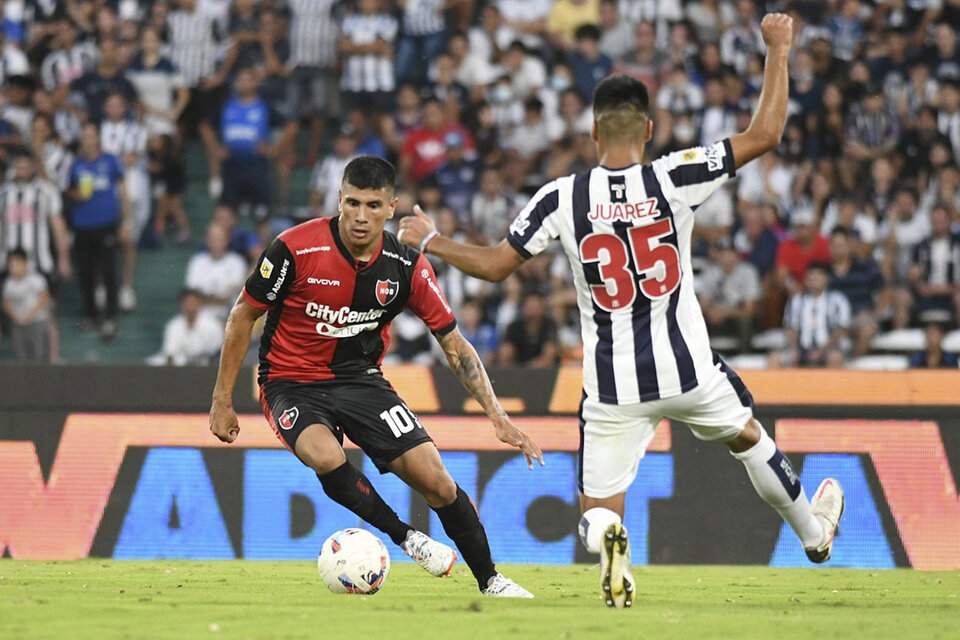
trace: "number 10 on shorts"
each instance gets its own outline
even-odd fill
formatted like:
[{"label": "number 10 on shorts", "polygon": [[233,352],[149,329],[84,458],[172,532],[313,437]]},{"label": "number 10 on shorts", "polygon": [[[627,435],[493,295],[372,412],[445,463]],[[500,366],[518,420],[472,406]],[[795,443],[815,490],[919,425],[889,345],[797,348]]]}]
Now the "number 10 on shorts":
[{"label": "number 10 on shorts", "polygon": [[379,414],[379,417],[389,426],[395,437],[400,438],[404,434],[411,432],[416,427],[423,428],[416,416],[403,404],[399,404]]}]

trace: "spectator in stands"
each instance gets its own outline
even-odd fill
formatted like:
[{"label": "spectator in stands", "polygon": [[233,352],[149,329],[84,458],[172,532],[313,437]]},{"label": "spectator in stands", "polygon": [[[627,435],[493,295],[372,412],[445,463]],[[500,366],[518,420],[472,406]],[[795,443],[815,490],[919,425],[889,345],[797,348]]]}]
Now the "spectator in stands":
[{"label": "spectator in stands", "polygon": [[155,232],[159,239],[164,235],[168,219],[172,218],[178,229],[176,240],[178,244],[186,242],[192,237],[191,224],[185,212],[183,200],[186,187],[186,173],[183,159],[178,151],[178,147],[170,135],[162,135],[148,139],[148,167],[151,182],[160,194],[157,199],[154,220]]},{"label": "spectator in stands", "polygon": [[458,315],[458,328],[462,334],[475,349],[486,366],[493,364],[497,350],[497,337],[495,328],[484,320],[482,307],[473,298],[466,298],[460,305]]},{"label": "spectator in stands", "polygon": [[125,75],[136,88],[143,113],[143,122],[149,139],[162,135],[171,136],[176,135],[176,126],[190,99],[190,93],[181,74],[172,61],[162,53],[161,48],[163,44],[156,29],[152,27],[145,27],[140,34],[140,52],[135,56]]},{"label": "spectator in stands", "polygon": [[34,108],[32,104],[32,97],[35,87],[34,80],[29,76],[7,76],[3,91],[5,100],[0,111],[0,117],[5,123],[0,128],[0,138],[4,147],[11,149],[17,146],[29,144],[31,123],[34,115]]},{"label": "spectator in stands", "polygon": [[87,120],[99,124],[104,118],[104,103],[111,94],[120,93],[130,105],[138,100],[137,90],[124,74],[124,70],[120,65],[117,41],[108,38],[100,42],[97,67],[85,73],[70,84],[70,91],[76,95]]},{"label": "spectator in stands", "polygon": [[872,258],[859,258],[854,254],[851,231],[842,226],[837,226],[830,233],[830,270],[829,289],[843,294],[849,302],[851,314],[851,336],[853,340],[853,357],[861,357],[869,351],[872,338],[876,335],[882,315],[889,309],[890,299],[890,292],[886,287],[878,266]]},{"label": "spectator in stands", "polygon": [[69,178],[69,172],[74,156],[57,134],[52,121],[49,116],[43,113],[37,113],[34,117],[31,130],[31,149],[37,172],[40,177],[50,181],[61,193],[67,189]]},{"label": "spectator in stands", "polygon": [[[100,145],[100,129],[91,121],[82,128],[80,152],[71,168],[68,195],[72,204],[70,220],[74,235],[75,254],[83,301],[81,330],[90,331],[99,326],[102,337],[109,341],[115,337],[117,329],[115,320],[117,308],[118,286],[116,274],[116,248],[118,241],[130,233],[130,205],[125,186],[123,164],[117,157],[102,152]],[[105,315],[101,324],[94,296],[99,281],[105,289]]]},{"label": "spectator in stands", "polygon": [[455,32],[449,37],[448,49],[454,68],[454,80],[471,91],[477,87],[485,85],[493,81],[496,76],[495,67],[487,60],[481,58],[471,51],[467,35],[462,32]]},{"label": "spectator in stands", "polygon": [[856,183],[856,175],[862,163],[866,163],[881,157],[887,157],[894,151],[899,140],[901,132],[899,116],[889,104],[880,86],[871,81],[864,87],[862,100],[852,106],[848,120],[846,138],[843,149],[846,162],[842,167],[846,186],[851,187]]},{"label": "spectator in stands", "polygon": [[925,349],[911,356],[909,366],[915,368],[951,368],[956,369],[958,365],[958,359],[957,355],[943,350],[942,344],[946,331],[947,323],[937,322],[928,322],[925,327]]},{"label": "spectator in stands", "polygon": [[444,144],[444,138],[448,133],[455,132],[463,136],[465,152],[471,155],[474,149],[472,137],[463,126],[455,122],[449,122],[439,100],[431,97],[423,102],[423,124],[409,131],[400,152],[399,172],[405,183],[416,182],[431,174],[446,161],[446,148]]},{"label": "spectator in stands", "polygon": [[470,28],[467,33],[468,44],[470,55],[488,64],[492,67],[500,62],[503,53],[516,36],[516,32],[507,24],[497,4],[485,4],[481,10],[478,24]]},{"label": "spectator in stands", "polygon": [[241,289],[248,273],[246,258],[228,250],[230,238],[227,229],[216,223],[211,223],[206,232],[205,250],[195,254],[187,264],[185,287],[198,292],[203,296],[203,304],[218,320],[221,324],[225,321],[231,307]]},{"label": "spectator in stands", "polygon": [[447,53],[441,53],[436,57],[433,69],[433,80],[423,91],[424,95],[437,98],[444,106],[449,121],[459,121],[463,106],[469,102],[468,89],[458,82],[455,77],[456,66],[453,57]]},{"label": "spectator in stands", "polygon": [[10,321],[11,342],[16,360],[23,363],[49,363],[51,354],[48,317],[51,303],[47,282],[42,275],[30,270],[26,252],[18,248],[8,252],[6,260],[6,274],[0,294],[3,310]]},{"label": "spectator in stands", "polygon": [[122,94],[113,92],[105,100],[103,109],[105,118],[101,126],[101,150],[120,159],[124,168],[124,181],[131,212],[126,233],[121,237],[122,259],[122,272],[118,303],[120,310],[131,311],[137,306],[134,284],[137,259],[137,250],[141,237],[150,217],[152,195],[146,165],[147,133],[142,124],[128,117],[128,106]]},{"label": "spectator in stands", "polygon": [[934,46],[927,52],[926,59],[932,70],[935,78],[940,81],[960,81],[960,47],[957,42],[956,22],[951,24],[947,19],[937,23],[934,28],[933,39]]},{"label": "spectator in stands", "polygon": [[791,235],[780,244],[777,250],[776,265],[777,281],[791,295],[798,294],[803,287],[807,267],[813,263],[828,263],[830,258],[828,241],[817,231],[814,211],[808,208],[798,208],[790,216]]},{"label": "spectator in stands", "polygon": [[633,31],[629,22],[621,18],[617,0],[601,0],[599,10],[601,35],[598,47],[601,52],[615,62],[625,59],[635,49]]},{"label": "spectator in stands", "polygon": [[634,28],[634,36],[635,48],[630,56],[620,61],[614,68],[615,72],[629,75],[645,83],[651,96],[656,96],[660,86],[662,75],[668,67],[669,61],[668,57],[660,51],[656,45],[656,36],[653,24],[647,21],[637,22]]},{"label": "spectator in stands", "polygon": [[342,71],[341,88],[344,105],[349,109],[359,108],[379,115],[391,113],[395,104],[395,79],[393,54],[398,28],[397,21],[388,13],[384,11],[380,0],[358,0],[357,5],[359,12],[348,15],[342,22],[342,35],[339,45]]},{"label": "spectator in stands", "polygon": [[214,209],[212,220],[214,224],[219,225],[226,231],[229,239],[227,250],[243,257],[250,265],[258,259],[264,248],[263,243],[257,233],[248,228],[239,226],[237,212],[229,207],[221,205]]},{"label": "spectator in stands", "polygon": [[202,293],[187,288],[180,294],[180,313],[168,321],[164,329],[161,359],[163,364],[178,366],[191,365],[207,365],[212,362],[222,346],[224,331],[222,322],[218,321],[215,315],[204,311],[204,297]]},{"label": "spectator in stands", "polygon": [[510,221],[518,212],[521,205],[518,200],[510,191],[506,190],[499,170],[495,167],[487,166],[481,172],[479,192],[472,198],[470,205],[470,224],[466,226],[475,233],[476,241],[494,241],[503,236]]},{"label": "spectator in stands", "polygon": [[402,20],[402,34],[397,45],[395,67],[397,81],[424,84],[427,79],[425,75],[426,65],[421,64],[421,60],[433,60],[445,49],[447,42],[447,32],[443,11],[453,6],[465,8],[466,3],[461,1],[449,2],[442,0],[399,0],[399,5],[403,13]]},{"label": "spectator in stands", "polygon": [[586,25],[596,30],[596,40],[599,41],[599,31],[598,26],[600,21],[599,0],[555,0],[547,18],[546,29],[550,40],[554,47],[560,50],[569,50],[578,44],[579,38],[578,34],[580,29]]},{"label": "spectator in stands", "polygon": [[914,250],[930,233],[930,218],[928,214],[917,209],[918,201],[916,190],[909,186],[901,186],[897,190],[880,226],[879,235],[882,247],[882,259],[881,266],[885,279],[893,288],[894,328],[904,328],[909,325],[912,303],[909,276]]},{"label": "spectator in stands", "polygon": [[538,51],[544,48],[548,17],[553,4],[552,0],[494,0],[504,23],[512,32],[518,36],[526,48]]},{"label": "spectator in stands", "polygon": [[[242,68],[237,72],[234,82],[234,96],[225,104],[219,117],[220,140],[216,142],[218,156],[222,158],[223,189],[220,203],[235,209],[249,208],[263,238],[268,236],[267,224],[272,200],[269,178],[270,172],[270,159],[278,157],[291,145],[296,131],[296,123],[288,121],[279,111],[270,108],[264,100],[258,96],[256,76],[250,68]],[[283,134],[275,144],[272,140],[272,127],[283,127]]]},{"label": "spectator in stands", "polygon": [[913,293],[913,302],[917,317],[921,323],[937,322],[951,324],[959,317],[960,303],[960,236],[951,232],[951,219],[945,206],[935,206],[931,212],[930,217],[931,231],[930,236],[919,243],[914,249],[909,275],[909,280]]},{"label": "spectator in stands", "polygon": [[748,62],[751,57],[764,51],[763,39],[760,30],[756,4],[751,0],[736,0],[736,14],[733,25],[722,34],[719,41],[721,57],[724,63],[733,67],[737,73],[742,75],[746,74]]},{"label": "spectator in stands", "polygon": [[[51,22],[50,27],[53,35],[49,43],[49,49],[40,66],[40,80],[44,89],[54,94],[56,104],[61,104],[68,94],[71,83],[96,67],[98,52],[92,40],[80,38],[77,28],[65,15]],[[20,71],[14,73],[27,73],[29,69],[25,67]]]},{"label": "spectator in stands", "polygon": [[829,268],[823,264],[814,262],[806,271],[803,290],[791,297],[784,314],[784,324],[787,346],[784,351],[775,351],[770,354],[768,365],[773,368],[795,366],[825,366],[831,368],[838,368],[844,365],[848,348],[847,340],[850,323],[850,304],[842,294],[828,289]]},{"label": "spectator in stands", "polygon": [[523,298],[521,315],[508,326],[500,342],[497,361],[502,365],[522,365],[533,368],[542,368],[557,365],[559,354],[556,325],[546,312],[545,300],[540,293],[530,292]]},{"label": "spectator in stands", "polygon": [[715,260],[704,269],[697,280],[700,303],[708,326],[712,335],[731,336],[737,339],[737,350],[742,353],[749,352],[753,333],[755,306],[760,294],[760,285],[757,273],[751,264],[741,260],[728,237],[714,242],[713,254]]},{"label": "spectator in stands", "polygon": [[593,90],[600,81],[611,73],[613,66],[613,61],[599,50],[599,43],[601,35],[598,27],[594,24],[582,24],[575,30],[575,49],[567,55],[567,63],[573,71],[576,88],[585,100],[592,101]]},{"label": "spectator in stands", "polygon": [[547,72],[546,67],[542,60],[529,52],[522,40],[515,40],[506,51],[503,58],[503,65],[508,76],[513,89],[513,94],[516,98],[521,100],[533,94],[546,85],[547,79]]},{"label": "spectator in stands", "polygon": [[[347,113],[346,124],[355,130],[357,138],[357,147],[356,151],[357,155],[374,155],[385,159],[388,155],[387,148],[382,138],[371,125],[370,120],[363,109],[352,109]],[[380,128],[383,128],[382,123]]]},{"label": "spectator in stands", "polygon": [[324,130],[324,121],[337,118],[340,114],[340,93],[337,77],[339,26],[337,16],[339,0],[291,0],[286,3],[290,13],[290,45],[289,74],[287,78],[287,104],[290,120],[297,121],[306,116],[309,123],[307,150],[308,163],[313,164],[318,157]]},{"label": "spectator in stands", "polygon": [[960,78],[952,78],[942,82],[939,89],[938,124],[939,131],[950,141],[954,159],[960,158]]},{"label": "spectator in stands", "polygon": [[356,132],[348,125],[343,125],[333,143],[333,152],[325,157],[314,169],[310,181],[311,194],[310,199],[310,206],[318,217],[334,216],[338,213],[339,191],[343,176],[343,171],[346,166],[356,155]]},{"label": "spectator in stands", "polygon": [[177,8],[170,11],[163,26],[172,61],[182,75],[184,85],[190,89],[190,97],[180,116],[181,131],[188,136],[200,135],[206,152],[210,198],[220,198],[223,188],[215,129],[212,124],[227,94],[226,82],[233,68],[238,52],[236,44],[230,39],[223,23],[199,6],[199,0],[177,0]]},{"label": "spectator in stands", "polygon": [[459,216],[461,224],[469,222],[470,204],[477,190],[479,168],[475,159],[467,158],[465,146],[466,141],[460,131],[448,131],[444,137],[444,141],[446,160],[435,172],[435,177],[443,193],[443,201]]}]

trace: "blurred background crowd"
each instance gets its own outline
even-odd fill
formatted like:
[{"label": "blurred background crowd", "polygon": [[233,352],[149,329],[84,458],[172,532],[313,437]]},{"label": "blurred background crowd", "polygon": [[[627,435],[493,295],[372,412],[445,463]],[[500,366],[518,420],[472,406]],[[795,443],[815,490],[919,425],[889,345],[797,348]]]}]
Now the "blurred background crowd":
[{"label": "blurred background crowd", "polygon": [[[701,301],[718,349],[737,357],[739,366],[957,366],[960,283],[960,0],[555,0],[0,0],[4,22],[0,34],[0,157],[5,179],[0,196],[0,264],[4,318],[0,354],[23,361],[132,360],[182,364],[211,362],[219,350],[227,311],[261,249],[282,229],[311,217],[335,215],[342,168],[356,154],[377,154],[399,168],[399,215],[420,203],[445,234],[483,243],[498,242],[528,197],[548,180],[596,166],[590,131],[592,89],[608,73],[627,73],[650,88],[654,134],[647,157],[719,140],[747,127],[760,90],[765,54],[758,21],[768,11],[786,11],[795,21],[789,118],[780,147],[750,165],[695,212],[694,259]],[[481,282],[437,263],[438,276],[465,333],[488,363],[539,367],[578,362],[581,355],[576,301],[567,260],[556,252],[534,258],[500,285]],[[420,321],[403,315],[396,320],[388,362],[435,363],[431,337]]]}]

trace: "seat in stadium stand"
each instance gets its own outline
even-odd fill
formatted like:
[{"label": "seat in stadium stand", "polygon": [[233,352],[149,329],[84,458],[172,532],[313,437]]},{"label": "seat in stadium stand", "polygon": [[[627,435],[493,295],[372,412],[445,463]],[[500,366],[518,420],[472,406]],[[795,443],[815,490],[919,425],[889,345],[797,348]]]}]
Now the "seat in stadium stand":
[{"label": "seat in stadium stand", "polygon": [[925,345],[924,333],[922,329],[900,329],[877,335],[872,341],[871,346],[874,351],[882,351],[908,353],[912,353],[923,349]]},{"label": "seat in stadium stand", "polygon": [[869,371],[902,370],[907,369],[909,364],[909,358],[903,355],[889,354],[882,354],[880,355],[868,355],[853,359],[847,363],[847,368],[851,369]]},{"label": "seat in stadium stand", "polygon": [[954,330],[946,335],[942,343],[942,349],[945,351],[955,353],[960,353],[960,330]]},{"label": "seat in stadium stand", "polygon": [[725,359],[731,367],[737,370],[748,370],[765,369],[767,365],[767,358],[766,354],[739,354]]},{"label": "seat in stadium stand", "polygon": [[762,351],[766,351],[778,349],[783,349],[786,345],[785,332],[781,329],[771,329],[753,336],[752,343],[753,348]]},{"label": "seat in stadium stand", "polygon": [[710,336],[709,342],[712,349],[720,352],[724,352],[736,350],[738,345],[738,341],[736,338],[729,336]]}]

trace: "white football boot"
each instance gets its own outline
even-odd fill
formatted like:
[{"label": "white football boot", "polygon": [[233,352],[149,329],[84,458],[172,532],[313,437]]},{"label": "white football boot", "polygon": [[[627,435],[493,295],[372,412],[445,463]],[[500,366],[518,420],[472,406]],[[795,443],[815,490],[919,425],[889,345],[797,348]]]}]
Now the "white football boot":
[{"label": "white football boot", "polygon": [[489,580],[487,588],[482,591],[484,595],[503,598],[518,598],[531,599],[535,596],[512,580],[498,573]]},{"label": "white football boot", "polygon": [[830,558],[833,541],[838,530],[839,520],[843,513],[845,504],[844,494],[840,485],[835,479],[827,478],[820,485],[811,502],[811,509],[813,514],[822,525],[824,530],[824,541],[816,547],[806,547],[805,551],[809,560],[815,563],[824,563]]},{"label": "white football boot", "polygon": [[404,542],[400,545],[403,551],[431,575],[438,577],[444,577],[450,575],[452,568],[458,557],[456,551],[450,547],[434,540],[423,533],[415,530],[410,530]]},{"label": "white football boot", "polygon": [[635,583],[630,570],[630,551],[627,530],[621,523],[615,523],[608,526],[603,535],[601,554],[601,593],[608,607],[623,608],[632,606]]}]

